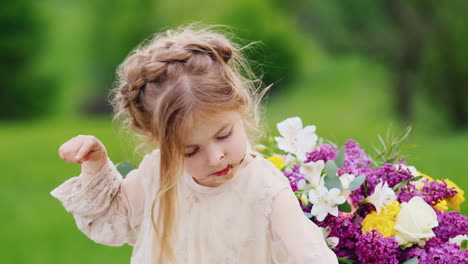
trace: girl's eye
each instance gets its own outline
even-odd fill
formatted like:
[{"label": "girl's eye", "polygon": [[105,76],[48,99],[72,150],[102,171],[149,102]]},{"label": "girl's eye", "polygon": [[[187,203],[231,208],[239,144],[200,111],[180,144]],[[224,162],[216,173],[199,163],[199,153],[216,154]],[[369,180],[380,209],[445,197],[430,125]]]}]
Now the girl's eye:
[{"label": "girl's eye", "polygon": [[[198,147],[192,152],[184,155],[188,158],[189,158],[193,156],[198,152],[199,148]],[[232,135],[232,129],[227,135],[220,137],[217,138],[220,140],[226,139]]]},{"label": "girl's eye", "polygon": [[192,152],[184,155],[187,157],[191,157],[197,153],[198,149],[198,147]]},{"label": "girl's eye", "polygon": [[217,138],[219,139],[225,139],[229,137],[232,133],[232,129],[227,135],[220,137]]}]

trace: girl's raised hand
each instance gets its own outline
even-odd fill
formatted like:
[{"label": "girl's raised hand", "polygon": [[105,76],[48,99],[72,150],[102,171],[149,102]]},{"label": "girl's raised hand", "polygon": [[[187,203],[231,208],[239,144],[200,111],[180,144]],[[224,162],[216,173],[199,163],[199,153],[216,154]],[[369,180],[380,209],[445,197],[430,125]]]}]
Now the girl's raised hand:
[{"label": "girl's raised hand", "polygon": [[61,145],[58,151],[61,159],[65,161],[70,163],[81,164],[86,161],[95,161],[93,162],[101,161],[98,163],[104,163],[107,159],[107,151],[105,147],[96,137],[89,135],[78,135]]}]

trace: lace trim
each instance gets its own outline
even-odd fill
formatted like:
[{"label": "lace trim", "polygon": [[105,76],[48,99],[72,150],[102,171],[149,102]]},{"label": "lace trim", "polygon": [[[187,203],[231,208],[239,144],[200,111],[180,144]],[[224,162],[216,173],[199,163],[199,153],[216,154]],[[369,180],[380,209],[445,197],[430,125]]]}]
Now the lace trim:
[{"label": "lace trim", "polygon": [[83,185],[79,176],[73,177],[67,180],[62,184],[50,192],[52,196],[61,201],[66,210],[74,214],[85,215],[90,215],[99,214],[109,206],[112,200],[105,197],[113,197],[120,190],[119,186],[122,180],[120,173],[119,174],[112,162],[108,158],[108,161],[100,171],[87,183]]}]

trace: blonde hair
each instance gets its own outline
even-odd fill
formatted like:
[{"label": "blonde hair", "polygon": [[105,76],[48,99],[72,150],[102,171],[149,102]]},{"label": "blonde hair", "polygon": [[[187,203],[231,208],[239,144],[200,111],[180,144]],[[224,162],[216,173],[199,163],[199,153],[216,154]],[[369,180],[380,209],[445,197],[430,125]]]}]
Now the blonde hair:
[{"label": "blonde hair", "polygon": [[[260,120],[260,101],[270,87],[261,90],[262,84],[252,71],[245,57],[241,54],[242,50],[250,45],[241,48],[228,38],[226,33],[217,32],[218,26],[202,26],[198,24],[192,24],[154,35],[152,39],[143,43],[134,50],[130,54],[118,68],[118,81],[111,93],[111,100],[115,113],[114,120],[121,119],[124,125],[132,130],[143,139],[144,143],[155,143],[160,149],[160,181],[157,199],[153,200],[151,217],[158,248],[154,249],[159,255],[157,263],[176,258],[172,247],[175,237],[174,223],[176,223],[177,187],[178,176],[183,172],[184,150],[183,145],[184,139],[183,132],[188,130],[195,117],[226,111],[238,111],[243,115],[250,143],[254,143],[263,136]],[[153,211],[157,200],[160,200],[158,217],[155,222]]]}]

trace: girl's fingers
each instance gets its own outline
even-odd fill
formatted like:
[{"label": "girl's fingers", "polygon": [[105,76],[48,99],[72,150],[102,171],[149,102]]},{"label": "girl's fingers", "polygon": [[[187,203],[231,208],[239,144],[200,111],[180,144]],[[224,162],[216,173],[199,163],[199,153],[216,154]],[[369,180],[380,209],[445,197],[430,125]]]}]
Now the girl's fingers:
[{"label": "girl's fingers", "polygon": [[78,152],[75,156],[75,160],[79,161],[83,158],[89,153],[92,148],[94,143],[91,141],[85,141],[81,147],[80,148]]},{"label": "girl's fingers", "polygon": [[93,160],[102,158],[103,155],[107,155],[104,147],[98,139],[93,136],[87,135],[79,135],[64,143],[59,149],[59,155],[61,159],[67,162],[80,164],[87,160]]}]

